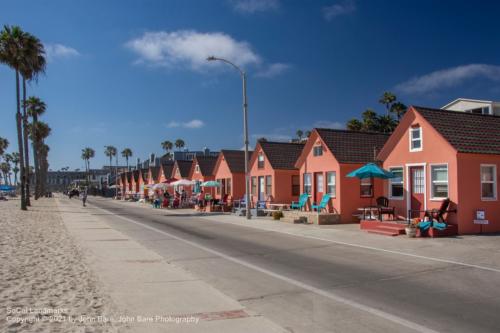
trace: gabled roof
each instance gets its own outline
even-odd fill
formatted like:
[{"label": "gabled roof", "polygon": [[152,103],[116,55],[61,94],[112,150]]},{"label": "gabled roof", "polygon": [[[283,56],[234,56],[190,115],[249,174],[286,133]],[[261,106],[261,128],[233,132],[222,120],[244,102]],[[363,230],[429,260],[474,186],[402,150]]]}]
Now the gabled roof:
[{"label": "gabled roof", "polygon": [[138,182],[140,173],[140,170],[134,170],[133,173],[133,177],[135,182]]},{"label": "gabled roof", "polygon": [[144,182],[147,182],[148,180],[148,176],[149,170],[148,168],[144,168],[142,169],[141,170],[141,175]]},{"label": "gabled roof", "polygon": [[155,167],[150,167],[150,170],[153,181],[156,182],[158,181],[160,168],[159,166],[153,166]]},{"label": "gabled roof", "polygon": [[[206,155],[202,156],[196,156],[194,160],[198,163],[202,176],[210,176],[214,175],[214,172],[218,156],[213,156]],[[193,163],[193,167],[195,164],[197,163]]]},{"label": "gabled roof", "polygon": [[163,174],[166,179],[170,179],[172,177],[172,173],[174,166],[174,161],[169,160],[167,161],[163,161],[161,167],[163,171]]},{"label": "gabled roof", "polygon": [[339,163],[364,163],[373,162],[375,158],[375,154],[381,150],[390,135],[381,133],[369,132],[364,132],[345,130],[334,129],[316,128],[315,130],[335,157]]},{"label": "gabled roof", "polygon": [[180,173],[180,177],[185,178],[189,177],[190,170],[192,165],[193,161],[189,160],[176,160],[175,163]]},{"label": "gabled roof", "polygon": [[[304,147],[304,143],[293,143],[279,142],[259,141],[257,146],[260,146],[270,164],[273,169],[297,169],[295,165]],[[256,158],[255,154],[252,159],[252,164]]]},{"label": "gabled roof", "polygon": [[133,173],[132,171],[127,171],[126,173],[127,181],[130,182],[132,181],[132,177]]},{"label": "gabled roof", "polygon": [[466,153],[491,154],[500,154],[500,116],[476,114],[414,106],[413,108],[439,133],[459,152]]},{"label": "gabled roof", "polygon": [[[221,150],[221,153],[225,160],[228,165],[229,168],[232,173],[244,173],[245,171],[245,158],[244,160],[245,152],[242,150]],[[253,152],[249,151],[249,160],[250,162],[251,158]]]}]

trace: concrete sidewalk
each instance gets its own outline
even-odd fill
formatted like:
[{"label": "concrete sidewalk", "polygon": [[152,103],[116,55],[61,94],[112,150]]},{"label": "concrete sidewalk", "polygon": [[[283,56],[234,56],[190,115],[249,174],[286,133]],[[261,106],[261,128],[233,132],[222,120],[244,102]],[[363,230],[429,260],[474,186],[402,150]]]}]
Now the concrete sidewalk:
[{"label": "concrete sidewalk", "polygon": [[90,267],[102,283],[104,291],[108,293],[122,317],[112,319],[126,322],[125,332],[284,332],[283,329],[262,316],[250,312],[239,303],[187,272],[164,261],[162,257],[121,233],[111,228],[106,222],[106,213],[96,208],[80,207],[80,201],[56,198],[62,218],[71,235],[77,240]]},{"label": "concrete sidewalk", "polygon": [[[441,238],[408,238],[404,235],[396,237],[391,237],[368,233],[360,230],[358,224],[325,225],[321,226],[315,225],[293,224],[273,220],[267,217],[255,217],[250,220],[230,214],[210,214],[197,213],[191,209],[181,209],[171,210],[165,209],[161,212],[179,215],[183,214],[190,215],[197,214],[200,218],[221,223],[226,223],[263,230],[278,232],[301,237],[307,237],[335,243],[343,245],[370,249],[374,251],[381,251],[399,256],[421,257],[429,260],[446,262],[481,269],[489,270],[500,273],[500,235],[470,235]],[[140,209],[153,209],[150,205],[121,201],[113,201],[119,204],[136,206]]]}]

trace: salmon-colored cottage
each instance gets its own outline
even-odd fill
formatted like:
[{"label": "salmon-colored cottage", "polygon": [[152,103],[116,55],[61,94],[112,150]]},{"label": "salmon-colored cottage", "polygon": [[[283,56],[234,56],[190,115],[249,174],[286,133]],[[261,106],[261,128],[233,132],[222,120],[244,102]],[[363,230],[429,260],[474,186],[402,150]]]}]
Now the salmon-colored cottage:
[{"label": "salmon-colored cottage", "polygon": [[331,197],[329,212],[339,214],[341,223],[350,223],[354,221],[353,215],[359,214],[358,208],[375,204],[375,199],[383,194],[383,182],[378,179],[368,179],[360,180],[356,178],[347,178],[347,174],[370,162],[374,162],[376,155],[383,147],[389,136],[386,134],[343,130],[314,128],[295,166],[300,170],[300,185],[302,193],[309,193],[311,201],[319,203],[325,193],[329,193]]},{"label": "salmon-colored cottage", "polygon": [[[214,171],[215,180],[219,182],[222,185],[216,189],[216,198],[221,199],[227,194],[229,201],[243,199],[245,192],[245,156],[244,151],[238,150],[221,150],[217,159]],[[249,160],[251,157],[253,152],[249,152]]]},{"label": "salmon-colored cottage", "polygon": [[380,153],[379,158],[384,161],[384,167],[399,176],[387,182],[386,193],[390,200],[390,205],[395,206],[398,214],[406,217],[419,215],[410,210],[420,211],[440,208],[442,201],[448,197],[451,201],[451,210],[457,209],[446,216],[447,222],[457,225],[459,234],[500,231],[500,204],[498,200],[498,188],[500,160],[500,117],[494,116],[419,107],[410,107]]},{"label": "salmon-colored cottage", "polygon": [[[204,156],[195,156],[192,163],[191,168],[189,175],[189,179],[196,182],[201,183],[208,181],[215,180],[214,171],[218,156],[202,155]],[[206,187],[201,190],[212,195],[212,197],[215,196],[216,190],[214,187]]]},{"label": "salmon-colored cottage", "polygon": [[148,180],[148,184],[150,185],[157,184],[159,183],[160,167],[158,166],[151,166],[149,167]]},{"label": "salmon-colored cottage", "polygon": [[252,202],[261,201],[289,204],[293,201],[297,201],[300,194],[300,177],[299,170],[295,165],[304,147],[303,143],[288,143],[280,142],[258,141],[250,162],[250,177]]},{"label": "salmon-colored cottage", "polygon": [[164,183],[172,180],[172,176],[174,165],[174,161],[170,160],[162,161],[159,172],[158,181],[160,183]]},{"label": "salmon-colored cottage", "polygon": [[140,184],[141,178],[142,178],[140,174],[141,174],[140,170],[133,170],[132,175],[132,191],[137,194],[138,193],[140,192]]},{"label": "salmon-colored cottage", "polygon": [[172,178],[174,178],[178,180],[183,179],[189,179],[190,175],[190,172],[193,161],[191,160],[176,160],[174,163],[172,174]]}]

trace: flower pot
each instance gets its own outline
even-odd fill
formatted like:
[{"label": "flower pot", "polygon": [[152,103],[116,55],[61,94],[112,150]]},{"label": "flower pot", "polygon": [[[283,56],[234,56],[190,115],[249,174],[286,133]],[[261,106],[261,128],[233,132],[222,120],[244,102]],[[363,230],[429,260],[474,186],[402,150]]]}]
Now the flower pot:
[{"label": "flower pot", "polygon": [[406,227],[405,229],[406,233],[407,236],[411,238],[417,237],[416,236],[417,229],[415,228],[410,227]]}]

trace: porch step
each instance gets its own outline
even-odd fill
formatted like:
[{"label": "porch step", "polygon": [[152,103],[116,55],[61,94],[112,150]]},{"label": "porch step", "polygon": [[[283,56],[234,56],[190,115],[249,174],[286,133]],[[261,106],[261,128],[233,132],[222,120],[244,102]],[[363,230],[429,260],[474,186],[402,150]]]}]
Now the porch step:
[{"label": "porch step", "polygon": [[406,233],[404,227],[396,226],[380,226],[373,229],[367,229],[370,230],[379,230],[391,232],[394,232],[401,235]]},{"label": "porch step", "polygon": [[378,229],[373,229],[365,230],[369,233],[379,234],[389,236],[396,236],[400,235],[400,233],[396,231],[384,230],[380,228],[376,228]]}]

